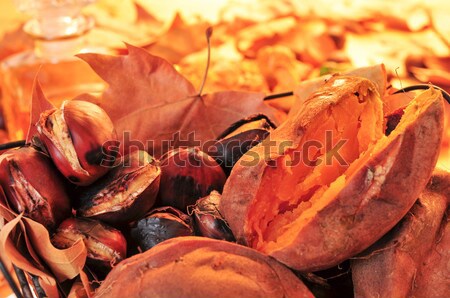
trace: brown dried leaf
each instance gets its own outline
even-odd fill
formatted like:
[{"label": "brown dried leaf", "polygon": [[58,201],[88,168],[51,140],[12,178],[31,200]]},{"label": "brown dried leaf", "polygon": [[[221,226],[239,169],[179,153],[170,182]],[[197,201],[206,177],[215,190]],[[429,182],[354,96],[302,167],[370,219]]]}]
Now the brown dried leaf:
[{"label": "brown dried leaf", "polygon": [[18,215],[5,206],[0,203],[0,216],[4,218],[8,221],[0,231],[0,251],[2,256],[9,260],[18,267],[31,274],[38,276],[41,285],[49,297],[58,297],[57,282],[61,282],[65,280],[74,278],[80,273],[86,261],[87,253],[84,243],[81,239],[75,243],[72,247],[61,250],[54,247],[50,241],[50,235],[44,226],[22,215]]},{"label": "brown dried leaf", "polygon": [[173,63],[178,63],[182,58],[191,53],[197,52],[205,47],[204,31],[211,26],[205,22],[198,22],[192,25],[187,24],[177,12],[170,27],[167,32],[159,36],[154,44],[146,47],[153,55],[162,57]]},{"label": "brown dried leaf", "polygon": [[[80,55],[110,86],[104,93],[100,104],[112,118],[118,134],[123,136],[125,132],[131,132],[131,139],[140,141],[150,153],[159,157],[168,146],[199,146],[204,142],[213,139],[232,123],[251,114],[264,113],[274,120],[276,111],[263,103],[264,94],[257,93],[230,91],[220,92],[202,96],[198,96],[192,84],[181,75],[165,60],[150,54],[143,49],[128,45],[129,55],[116,57],[96,54],[86,54]],[[122,148],[126,153],[129,144],[122,144]],[[170,144],[163,146],[163,142],[175,140]],[[174,139],[175,134],[179,137]]]},{"label": "brown dried leaf", "polygon": [[36,125],[39,121],[40,115],[43,111],[55,108],[53,104],[49,101],[43,92],[42,88],[40,84],[37,75],[33,83],[32,91],[31,108],[30,119],[30,123],[26,139],[26,143],[31,143],[33,136],[37,134],[37,129]]}]

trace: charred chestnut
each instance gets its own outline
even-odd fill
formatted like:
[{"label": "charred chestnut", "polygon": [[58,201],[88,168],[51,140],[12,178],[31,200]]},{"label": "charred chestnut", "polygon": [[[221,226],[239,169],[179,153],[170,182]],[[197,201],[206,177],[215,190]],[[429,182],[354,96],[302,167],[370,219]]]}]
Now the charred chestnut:
[{"label": "charred chestnut", "polygon": [[98,219],[111,224],[124,224],[141,218],[148,212],[155,202],[159,187],[161,171],[157,161],[145,151],[134,151],[121,159],[111,171],[94,184],[82,190],[79,198],[77,212],[78,216]]},{"label": "charred chestnut", "polygon": [[228,225],[223,217],[220,213],[218,208],[220,203],[221,195],[217,191],[212,191],[209,195],[205,197],[198,200],[190,213],[192,213],[194,220],[194,225],[197,235],[221,240],[232,241],[236,241]]},{"label": "charred chestnut", "polygon": [[244,154],[253,147],[263,141],[276,126],[272,123],[268,117],[262,114],[258,114],[243,119],[233,124],[218,137],[216,142],[207,149],[207,153],[215,159],[222,167],[227,174],[229,174],[233,166],[240,158]]},{"label": "charred chestnut", "polygon": [[385,133],[388,137],[392,131],[396,128],[402,117],[404,113],[404,108],[400,108],[385,116],[386,122],[386,126]]},{"label": "charred chestnut", "polygon": [[58,226],[63,220],[71,215],[71,206],[69,198],[66,192],[65,181],[53,164],[49,156],[42,152],[30,146],[10,150],[0,156],[0,183],[5,193],[8,204],[16,212],[24,212],[24,215],[44,225],[47,229],[52,230]]},{"label": "charred chestnut", "polygon": [[39,137],[45,145],[50,155],[60,172],[71,182],[78,185],[89,185],[106,173],[114,160],[117,151],[114,151],[118,146],[117,136],[112,121],[103,109],[92,103],[80,100],[64,101],[60,109],[47,110],[41,114],[37,127]]},{"label": "charred chestnut", "polygon": [[138,245],[141,250],[144,251],[148,250],[157,244],[171,238],[186,236],[193,236],[194,232],[192,226],[190,217],[177,209],[170,207],[162,207],[155,209],[144,218],[138,221],[132,225],[130,232],[132,238]]},{"label": "charred chestnut", "polygon": [[106,273],[115,265],[126,258],[127,243],[121,232],[98,221],[89,219],[73,218],[69,218],[62,222],[53,236],[51,241],[54,246],[61,249],[67,248],[73,245],[77,240],[82,239],[87,249],[87,264],[101,273]]},{"label": "charred chestnut", "polygon": [[160,189],[157,202],[159,206],[172,206],[186,212],[187,206],[195,204],[196,200],[207,195],[213,190],[222,191],[224,185],[226,180],[226,176],[222,169],[212,157],[195,147],[186,149],[182,148],[174,149],[170,151],[162,158],[161,163],[162,172]]}]

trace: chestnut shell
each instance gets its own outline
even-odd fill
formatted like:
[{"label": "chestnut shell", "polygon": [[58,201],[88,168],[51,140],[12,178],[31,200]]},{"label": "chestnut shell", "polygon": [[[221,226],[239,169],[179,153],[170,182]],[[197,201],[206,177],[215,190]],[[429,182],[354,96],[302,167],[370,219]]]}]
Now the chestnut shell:
[{"label": "chestnut shell", "polygon": [[215,239],[230,241],[235,241],[235,239],[230,228],[221,214],[220,215],[219,207],[221,196],[217,191],[212,191],[209,195],[198,200],[191,210],[192,215],[194,219],[194,225],[197,235]]},{"label": "chestnut shell", "polygon": [[92,185],[80,191],[77,209],[78,216],[98,219],[113,225],[119,225],[131,222],[143,217],[150,209],[154,204],[158,192],[161,172],[158,161],[144,151],[135,151],[124,156],[108,174]]},{"label": "chestnut shell", "polygon": [[236,162],[249,150],[264,140],[276,126],[268,117],[262,114],[256,114],[240,120],[234,123],[221,134],[217,137],[217,141],[207,148],[206,152],[215,159],[218,164],[221,165],[227,175],[228,175]]},{"label": "chestnut shell", "polygon": [[67,248],[73,245],[78,239],[82,239],[86,246],[88,252],[87,261],[88,265],[92,265],[92,269],[101,273],[107,272],[115,265],[126,258],[127,244],[126,240],[120,231],[109,226],[101,222],[96,220],[77,218],[69,218],[61,223],[51,240],[54,245],[61,249]]},{"label": "chestnut shell", "polygon": [[176,209],[171,207],[163,207],[154,209],[144,218],[134,223],[129,231],[132,238],[138,245],[142,252],[150,249],[159,243],[172,238],[184,236],[193,236],[194,234],[191,218],[187,215]]},{"label": "chestnut shell", "polygon": [[183,148],[173,149],[163,156],[161,162],[161,167],[162,171],[160,189],[157,201],[159,206],[171,206],[186,212],[187,206],[195,204],[196,200],[207,195],[213,190],[221,192],[226,180],[226,175],[222,169],[213,158],[196,147],[187,149]]},{"label": "chestnut shell", "polygon": [[4,191],[9,206],[16,212],[23,212],[28,217],[44,225],[47,229],[52,230],[58,226],[63,220],[71,215],[71,206],[64,179],[56,169],[48,155],[30,146],[26,146],[17,149],[13,149],[6,152],[0,156],[0,184]]},{"label": "chestnut shell", "polygon": [[[53,125],[48,122],[51,115],[57,112],[57,109],[49,110],[43,112],[37,125],[38,129],[39,137],[42,141],[59,171],[71,182],[77,185],[85,186],[91,184],[100,177],[107,173],[117,153],[119,143],[115,129],[111,120],[105,111],[97,105],[86,101],[78,100],[70,100],[63,103],[60,109],[62,113],[64,122],[68,130],[69,139],[68,143],[62,144],[56,140],[49,128]],[[75,169],[71,164],[62,149],[65,146],[73,146],[76,153],[76,157],[82,169]]]}]

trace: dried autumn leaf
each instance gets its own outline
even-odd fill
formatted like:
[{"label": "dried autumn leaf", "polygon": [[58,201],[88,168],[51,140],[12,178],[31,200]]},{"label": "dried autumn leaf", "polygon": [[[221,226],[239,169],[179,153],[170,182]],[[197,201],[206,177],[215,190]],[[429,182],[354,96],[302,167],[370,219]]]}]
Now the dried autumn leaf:
[{"label": "dried autumn leaf", "polygon": [[[232,123],[251,114],[262,113],[277,121],[275,111],[263,103],[264,94],[260,93],[229,91],[219,92],[202,96],[198,96],[192,84],[176,71],[173,66],[163,59],[152,55],[143,49],[128,45],[128,56],[111,56],[96,54],[82,54],[78,56],[88,62],[95,72],[109,84],[109,88],[104,92],[99,104],[108,114],[112,119],[119,136],[124,136],[124,132],[129,132],[130,139],[141,141],[143,149],[147,150],[156,157],[160,156],[169,145],[174,147],[200,145],[204,142],[213,139]],[[129,144],[122,144],[122,148],[126,153]],[[164,142],[172,141],[170,144]]]},{"label": "dried autumn leaf", "polygon": [[54,106],[46,97],[39,82],[37,76],[33,83],[32,91],[31,108],[30,119],[30,123],[26,139],[26,143],[31,143],[33,136],[37,135],[37,129],[36,125],[39,121],[40,115],[43,111],[48,110],[55,108]]},{"label": "dried autumn leaf", "polygon": [[0,204],[0,216],[4,218],[8,221],[0,231],[0,251],[2,256],[9,260],[18,267],[31,274],[38,276],[40,284],[49,297],[58,297],[57,282],[61,282],[65,280],[74,278],[79,274],[85,263],[87,252],[83,241],[76,241],[72,247],[62,250],[56,248],[51,244],[49,234],[46,228],[42,225],[28,218],[16,214],[4,205]]},{"label": "dried autumn leaf", "polygon": [[188,54],[196,52],[204,48],[205,44],[204,35],[205,31],[210,25],[205,22],[198,22],[192,25],[187,25],[178,12],[174,18],[170,27],[167,32],[159,36],[155,44],[145,47],[153,54],[162,57],[173,63],[177,63]]}]

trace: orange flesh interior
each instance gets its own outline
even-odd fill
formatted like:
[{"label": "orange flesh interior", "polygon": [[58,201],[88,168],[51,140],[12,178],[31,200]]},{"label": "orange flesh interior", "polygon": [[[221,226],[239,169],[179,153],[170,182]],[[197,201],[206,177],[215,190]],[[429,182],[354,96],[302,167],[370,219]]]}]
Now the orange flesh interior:
[{"label": "orange flesh interior", "polygon": [[[366,150],[360,152],[360,157],[352,162],[345,172],[329,184],[321,186],[311,197],[308,202],[300,202],[296,208],[288,212],[284,212],[278,209],[280,213],[274,217],[262,234],[262,240],[257,239],[254,243],[259,249],[268,253],[278,248],[284,244],[288,244],[293,239],[293,235],[297,235],[304,224],[314,217],[318,211],[327,206],[346,185],[346,180],[367,164],[368,160],[372,157],[374,152],[380,152],[389,147],[389,153],[381,160],[377,164],[373,171],[372,184],[366,193],[361,193],[361,200],[369,199],[373,194],[372,192],[378,192],[384,180],[386,174],[392,166],[395,160],[396,153],[402,143],[393,141],[404,133],[408,126],[416,120],[435,102],[441,98],[442,102],[442,95],[434,89],[429,89],[416,97],[405,109],[405,113],[395,130],[387,137],[382,134],[380,139],[374,145],[368,144]],[[268,198],[266,197],[265,205],[269,203]],[[272,179],[275,179],[276,175],[272,174]],[[362,125],[360,129],[365,129]],[[275,205],[274,201],[270,202]]]},{"label": "orange flesh interior", "polygon": [[[340,100],[336,105],[332,105],[317,115],[314,122],[307,128],[296,150],[291,150],[277,159],[276,167],[267,167],[259,191],[248,215],[247,227],[253,233],[252,246],[262,250],[269,244],[277,241],[279,235],[283,234],[291,223],[316,202],[330,185],[334,181],[345,172],[349,165],[360,156],[362,152],[373,146],[379,138],[383,137],[383,120],[382,103],[377,94],[361,86],[362,90],[358,90],[359,96],[350,93]],[[331,149],[341,141],[346,140],[338,151],[345,163],[340,162],[335,158],[330,158]],[[316,144],[323,144],[322,148],[311,146],[307,153],[302,151],[306,143],[314,140]],[[323,160],[317,164],[305,162],[305,156],[298,156],[299,152],[306,155],[311,160],[318,158]],[[294,165],[286,166],[286,161],[294,161]]]}]

